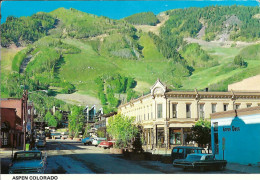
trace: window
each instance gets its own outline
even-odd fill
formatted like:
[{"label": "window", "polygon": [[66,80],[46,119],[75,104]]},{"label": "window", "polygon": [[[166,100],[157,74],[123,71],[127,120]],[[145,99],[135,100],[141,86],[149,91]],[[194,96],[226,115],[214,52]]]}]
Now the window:
[{"label": "window", "polygon": [[247,104],[247,108],[251,107],[251,104]]},{"label": "window", "polygon": [[224,111],[227,111],[228,109],[228,104],[224,104]]},{"label": "window", "polygon": [[177,104],[172,104],[172,114],[173,112],[172,116],[173,118],[177,118]]},{"label": "window", "polygon": [[144,115],[144,121],[145,119],[145,113]]},{"label": "window", "polygon": [[216,111],[216,104],[212,104],[212,113],[215,113]]},{"label": "window", "polygon": [[236,104],[235,107],[236,110],[240,108],[240,104]]},{"label": "window", "polygon": [[199,107],[199,114],[200,116],[199,117],[204,119],[204,104],[200,104]]},{"label": "window", "polygon": [[147,118],[148,116],[148,121],[149,119],[149,112]]},{"label": "window", "polygon": [[175,127],[175,129],[171,128],[170,129],[170,144],[172,145],[177,144],[181,144],[181,129],[179,128],[176,129]]},{"label": "window", "polygon": [[158,104],[157,107],[157,118],[162,118],[162,104]]},{"label": "window", "polygon": [[191,105],[192,104],[186,104],[186,116],[187,118],[191,118],[191,107],[190,109]]}]

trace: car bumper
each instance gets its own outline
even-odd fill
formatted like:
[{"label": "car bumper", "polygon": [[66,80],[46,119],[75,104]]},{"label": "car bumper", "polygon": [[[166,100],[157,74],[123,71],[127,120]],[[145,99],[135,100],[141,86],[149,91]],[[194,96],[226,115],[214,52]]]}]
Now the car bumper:
[{"label": "car bumper", "polygon": [[181,164],[173,163],[173,166],[179,168],[193,168],[195,167],[191,164]]}]

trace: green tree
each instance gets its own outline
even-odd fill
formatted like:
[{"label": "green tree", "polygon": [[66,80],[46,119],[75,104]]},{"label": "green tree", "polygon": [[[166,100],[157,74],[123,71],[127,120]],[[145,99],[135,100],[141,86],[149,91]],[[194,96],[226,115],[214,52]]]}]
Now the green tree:
[{"label": "green tree", "polygon": [[191,128],[191,133],[187,135],[186,142],[194,141],[200,145],[198,146],[203,146],[209,144],[210,144],[211,140],[211,126],[210,121],[205,120],[201,119],[194,124],[196,125]]},{"label": "green tree", "polygon": [[50,111],[49,111],[45,114],[44,119],[44,121],[47,122],[49,121],[50,118],[51,120],[52,116],[52,115]]},{"label": "green tree", "polygon": [[247,64],[242,57],[243,56],[237,55],[234,59],[234,64],[240,67],[246,67],[247,65]]},{"label": "green tree", "polygon": [[108,122],[107,131],[110,136],[114,139],[116,140],[116,146],[119,148],[129,148],[129,146],[131,143],[134,137],[136,137],[136,136],[138,132],[138,128],[133,124],[135,119],[136,118],[132,117],[125,116],[121,114],[118,114],[114,116],[109,118]]},{"label": "green tree", "polygon": [[72,112],[69,116],[68,118],[69,120],[69,134],[72,136],[77,137],[79,136],[79,132],[83,130],[84,120],[83,109],[82,107],[74,106],[72,108]]},{"label": "green tree", "polygon": [[52,115],[48,120],[48,126],[51,127],[57,127],[58,123],[54,116]]},{"label": "green tree", "polygon": [[105,132],[101,130],[98,130],[97,132],[97,136],[103,138],[105,138]]}]

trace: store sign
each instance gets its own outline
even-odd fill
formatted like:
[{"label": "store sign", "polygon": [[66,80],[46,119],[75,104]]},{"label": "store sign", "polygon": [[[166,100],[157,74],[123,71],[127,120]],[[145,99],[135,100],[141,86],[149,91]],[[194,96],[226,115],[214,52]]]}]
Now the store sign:
[{"label": "store sign", "polygon": [[234,132],[239,131],[240,131],[240,127],[230,126],[232,127],[223,127],[223,132],[229,132],[234,131],[232,132],[236,131]]}]

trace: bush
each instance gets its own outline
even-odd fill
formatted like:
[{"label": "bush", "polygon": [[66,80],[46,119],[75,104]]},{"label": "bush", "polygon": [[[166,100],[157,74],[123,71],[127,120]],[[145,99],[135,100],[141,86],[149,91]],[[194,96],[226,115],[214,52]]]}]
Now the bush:
[{"label": "bush", "polygon": [[234,64],[240,67],[247,67],[247,62],[245,62],[243,58],[239,55],[237,55],[234,59]]}]

